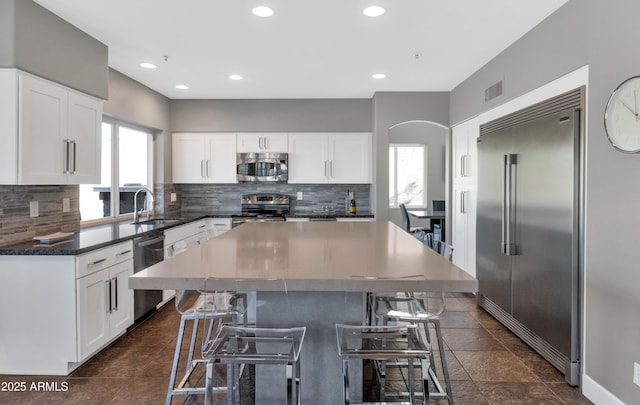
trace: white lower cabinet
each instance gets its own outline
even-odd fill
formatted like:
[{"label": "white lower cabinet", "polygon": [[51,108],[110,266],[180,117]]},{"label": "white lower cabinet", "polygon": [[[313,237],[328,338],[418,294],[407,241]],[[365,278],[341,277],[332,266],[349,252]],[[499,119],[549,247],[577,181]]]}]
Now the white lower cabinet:
[{"label": "white lower cabinet", "polygon": [[81,278],[77,280],[78,304],[78,357],[80,362],[98,350],[111,340],[125,332],[127,328],[133,324],[133,294],[127,285],[129,276],[133,275],[133,260],[128,260],[108,268]]},{"label": "white lower cabinet", "polygon": [[67,255],[0,255],[0,374],[27,375],[67,375],[90,357],[126,331],[127,327],[133,324],[133,290],[128,288],[128,277],[133,274],[133,246],[131,240],[75,256]]},{"label": "white lower cabinet", "polygon": [[[134,323],[133,306],[133,290],[128,289],[128,277],[133,275],[133,263],[131,242],[127,242],[81,256],[77,257],[78,269],[78,274],[89,273],[77,279],[76,284],[77,297],[78,361],[82,361],[112,340],[125,332]],[[107,267],[91,272],[86,269],[107,262],[116,263]],[[79,267],[86,263],[86,267]]]}]

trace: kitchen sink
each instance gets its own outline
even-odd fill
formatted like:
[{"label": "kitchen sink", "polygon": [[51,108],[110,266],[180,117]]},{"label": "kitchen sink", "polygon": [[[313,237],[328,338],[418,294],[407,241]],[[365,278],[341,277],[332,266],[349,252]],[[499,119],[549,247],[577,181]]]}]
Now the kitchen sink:
[{"label": "kitchen sink", "polygon": [[142,220],[140,221],[130,223],[133,225],[149,225],[160,226],[167,225],[182,221],[185,220],[182,218],[152,218],[150,219]]}]

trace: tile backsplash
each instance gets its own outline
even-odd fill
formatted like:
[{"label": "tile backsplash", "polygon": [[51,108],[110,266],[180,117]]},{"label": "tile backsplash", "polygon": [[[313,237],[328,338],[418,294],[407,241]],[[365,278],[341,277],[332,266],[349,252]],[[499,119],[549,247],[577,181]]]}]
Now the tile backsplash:
[{"label": "tile backsplash", "polygon": [[[4,186],[0,187],[0,247],[32,239],[35,235],[44,235],[56,232],[77,232],[80,227],[79,194],[78,185],[26,186]],[[30,205],[31,201],[37,201],[39,213],[37,217],[30,218]],[[70,212],[63,213],[62,204],[63,198],[70,198]]]},{"label": "tile backsplash", "polygon": [[[181,208],[183,213],[204,213],[216,211],[229,212],[239,211],[242,194],[265,193],[277,193],[291,195],[291,209],[298,213],[303,212],[309,212],[326,207],[331,210],[340,211],[345,210],[345,199],[349,192],[355,192],[358,210],[370,211],[370,184],[349,185],[341,184],[329,184],[325,185],[313,184],[245,183],[241,184],[178,184],[174,185]],[[296,198],[298,192],[302,192],[303,197],[302,201]]]},{"label": "tile backsplash", "polygon": [[[156,207],[156,215],[173,216],[181,214],[205,214],[213,212],[239,212],[242,194],[263,193],[278,193],[291,195],[291,209],[298,213],[312,212],[324,208],[339,211],[345,210],[345,199],[350,191],[355,192],[358,210],[370,211],[370,185],[366,184],[349,185],[341,184],[336,185],[257,183],[238,184],[154,184],[154,190]],[[76,232],[80,230],[79,185],[13,186],[0,185],[0,247],[30,240],[35,236],[59,232]],[[31,201],[38,201],[39,215],[35,218],[30,217],[30,205]],[[63,198],[70,198],[70,212],[63,213],[62,204]],[[173,202],[169,199],[175,191],[178,200]],[[303,196],[302,201],[296,198],[300,191]]]}]

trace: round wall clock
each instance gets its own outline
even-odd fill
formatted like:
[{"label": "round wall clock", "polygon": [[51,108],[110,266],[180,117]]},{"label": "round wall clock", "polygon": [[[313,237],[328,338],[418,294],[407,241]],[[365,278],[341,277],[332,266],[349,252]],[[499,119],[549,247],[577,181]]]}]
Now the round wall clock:
[{"label": "round wall clock", "polygon": [[640,153],[640,76],[636,76],[628,79],[623,82],[614,90],[609,99],[605,110],[604,119],[605,128],[608,138],[611,143],[617,150],[628,153]]}]

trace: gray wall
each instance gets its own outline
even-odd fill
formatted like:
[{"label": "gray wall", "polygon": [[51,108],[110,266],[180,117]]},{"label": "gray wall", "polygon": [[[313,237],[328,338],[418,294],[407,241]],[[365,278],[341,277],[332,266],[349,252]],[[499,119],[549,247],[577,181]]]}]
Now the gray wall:
[{"label": "gray wall", "polygon": [[[640,3],[636,0],[619,0],[611,2],[596,0],[570,0],[566,5],[456,88],[451,95],[451,122],[457,122],[521,95],[581,66],[589,63],[589,71],[586,149],[586,240],[584,266],[585,302],[585,374],[627,404],[638,403],[640,388],[632,383],[633,362],[640,362],[640,282],[638,236],[640,225],[640,188],[636,179],[640,166],[640,156],[616,152],[607,141],[603,126],[603,112],[609,96],[616,86],[628,77],[640,74],[640,54],[637,50],[638,40],[634,34],[640,12]],[[484,89],[498,80],[504,79],[505,94],[493,103],[485,105],[483,101]]]},{"label": "gray wall", "polygon": [[302,99],[298,100],[273,99],[269,100],[171,100],[171,132],[197,132],[201,131],[222,132],[371,132],[372,114],[371,99]]},{"label": "gray wall", "polygon": [[375,163],[374,170],[374,183],[372,189],[373,196],[371,209],[375,211],[377,220],[389,220],[388,194],[389,170],[388,154],[389,136],[389,129],[395,125],[405,122],[417,120],[426,121],[447,127],[449,123],[449,93],[445,92],[379,92],[374,95],[373,104],[374,158]]},{"label": "gray wall", "polygon": [[155,130],[154,139],[154,160],[155,184],[171,183],[171,142],[169,117],[170,113],[170,100],[164,96],[113,69],[109,69],[109,98],[104,104],[104,113],[115,118],[135,124],[145,126]]},{"label": "gray wall", "polygon": [[30,0],[0,0],[0,67],[14,67],[103,99],[108,97],[107,69],[108,49],[105,45]]}]

